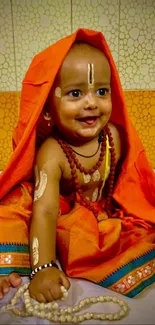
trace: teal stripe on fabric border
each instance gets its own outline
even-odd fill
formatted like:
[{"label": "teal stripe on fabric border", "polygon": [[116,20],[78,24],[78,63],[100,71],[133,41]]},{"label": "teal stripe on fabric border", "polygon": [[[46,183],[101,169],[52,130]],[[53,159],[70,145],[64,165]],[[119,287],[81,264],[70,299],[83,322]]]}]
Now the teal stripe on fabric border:
[{"label": "teal stripe on fabric border", "polygon": [[109,276],[104,280],[98,283],[98,285],[105,287],[108,287],[114,284],[115,283],[127,274],[137,268],[150,261],[154,258],[155,258],[155,250],[153,249],[154,250],[150,252],[137,259],[132,261],[126,265],[122,267],[117,271],[116,270],[113,274]]},{"label": "teal stripe on fabric border", "polygon": [[30,275],[31,271],[31,270],[30,268],[26,268],[12,267],[1,267],[0,270],[0,275],[7,275],[11,273],[12,272],[16,272],[21,275]]},{"label": "teal stripe on fabric border", "polygon": [[138,294],[147,287],[154,283],[155,281],[155,273],[152,277],[144,281],[138,286],[128,293],[127,292],[126,296],[131,298],[137,295]]},{"label": "teal stripe on fabric border", "polygon": [[27,245],[11,244],[0,244],[0,253],[9,253],[13,252],[20,253],[29,253],[29,246]]}]

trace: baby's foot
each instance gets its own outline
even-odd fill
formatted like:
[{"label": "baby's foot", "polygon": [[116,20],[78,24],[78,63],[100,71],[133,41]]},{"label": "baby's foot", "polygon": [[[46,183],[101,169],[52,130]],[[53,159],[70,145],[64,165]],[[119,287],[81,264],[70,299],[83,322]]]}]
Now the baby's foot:
[{"label": "baby's foot", "polygon": [[1,300],[4,296],[4,294],[8,293],[10,290],[11,285],[13,287],[18,287],[22,282],[22,280],[19,274],[14,272],[9,275],[1,276],[0,277],[0,298]]}]

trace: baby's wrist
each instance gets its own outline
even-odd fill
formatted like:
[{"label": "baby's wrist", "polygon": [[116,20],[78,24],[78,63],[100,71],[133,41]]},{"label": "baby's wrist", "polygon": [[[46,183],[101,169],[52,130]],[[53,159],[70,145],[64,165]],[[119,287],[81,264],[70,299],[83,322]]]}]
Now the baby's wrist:
[{"label": "baby's wrist", "polygon": [[52,260],[50,263],[43,264],[43,265],[36,268],[32,271],[30,275],[30,279],[32,279],[36,273],[38,273],[40,271],[49,267],[57,267],[55,268],[59,269],[58,265]]}]

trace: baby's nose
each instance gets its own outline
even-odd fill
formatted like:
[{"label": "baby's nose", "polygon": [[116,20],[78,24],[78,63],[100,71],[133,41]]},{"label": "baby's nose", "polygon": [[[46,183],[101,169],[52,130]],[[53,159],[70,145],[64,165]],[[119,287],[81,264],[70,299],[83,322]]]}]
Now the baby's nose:
[{"label": "baby's nose", "polygon": [[93,109],[97,108],[97,104],[96,97],[94,94],[90,93],[89,93],[86,98],[85,109]]}]

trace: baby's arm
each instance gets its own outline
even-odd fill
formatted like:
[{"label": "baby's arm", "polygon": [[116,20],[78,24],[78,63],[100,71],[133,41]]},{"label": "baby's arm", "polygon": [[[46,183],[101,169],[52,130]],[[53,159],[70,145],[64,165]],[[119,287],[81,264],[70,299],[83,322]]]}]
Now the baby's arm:
[{"label": "baby's arm", "polygon": [[[56,224],[59,211],[59,184],[62,171],[60,150],[54,139],[48,139],[41,147],[37,155],[36,163],[35,167],[36,181],[34,197],[33,212],[32,223],[31,221],[30,238],[31,264],[33,269],[56,260]],[[60,284],[64,285],[68,290],[69,286],[69,281],[63,272],[54,267],[48,267],[36,273],[31,281],[29,289],[31,296],[41,302],[50,301],[54,299],[60,298],[62,294],[60,288]]]}]

